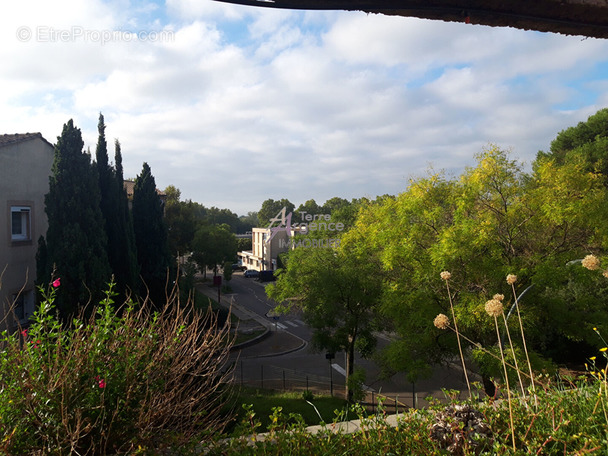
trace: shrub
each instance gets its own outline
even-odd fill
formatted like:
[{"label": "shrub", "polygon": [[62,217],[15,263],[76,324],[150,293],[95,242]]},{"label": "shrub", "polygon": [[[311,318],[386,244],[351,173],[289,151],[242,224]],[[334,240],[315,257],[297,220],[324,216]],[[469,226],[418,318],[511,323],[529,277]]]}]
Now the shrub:
[{"label": "shrub", "polygon": [[214,314],[195,312],[191,305],[182,306],[175,292],[167,305],[161,312],[153,312],[148,300],[139,306],[129,301],[117,312],[113,302],[114,285],[110,284],[105,298],[88,318],[80,314],[65,328],[58,320],[54,302],[56,296],[61,290],[58,278],[48,290],[40,290],[44,298],[29,328],[11,334],[5,331],[0,338],[0,448],[11,454],[104,454],[151,446],[159,448],[169,443],[178,445],[206,431],[208,435],[223,428],[227,419],[220,410],[227,391],[224,385],[231,374],[227,361],[231,341],[227,324],[221,327],[208,323]]}]

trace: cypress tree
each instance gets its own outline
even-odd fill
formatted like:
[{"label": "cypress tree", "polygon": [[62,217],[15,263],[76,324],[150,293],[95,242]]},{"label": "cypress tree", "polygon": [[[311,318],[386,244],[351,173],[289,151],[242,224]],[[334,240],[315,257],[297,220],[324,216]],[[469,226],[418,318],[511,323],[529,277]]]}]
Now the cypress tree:
[{"label": "cypress tree", "polygon": [[[124,179],[122,163],[121,147],[119,141],[115,140],[115,186],[118,196],[116,209],[120,235],[116,247],[118,254],[118,261],[114,268],[114,272],[119,283],[119,289],[126,293],[130,290],[136,292],[138,291],[136,287],[138,283],[139,269],[137,258],[134,229],[132,215],[129,206],[127,193],[124,187]],[[122,283],[123,289],[120,288]]]},{"label": "cypress tree", "polygon": [[48,220],[48,229],[46,235],[46,254],[40,252],[39,258],[45,258],[45,265],[38,268],[46,276],[37,278],[39,282],[45,283],[54,271],[56,277],[61,277],[61,287],[58,293],[56,302],[61,316],[66,319],[81,306],[91,302],[97,303],[110,278],[110,270],[107,254],[107,241],[102,213],[100,207],[100,194],[96,169],[92,164],[90,155],[84,152],[81,132],[70,119],[64,126],[56,145],[52,173],[49,180],[49,192],[45,197],[45,209]]},{"label": "cypress tree", "polygon": [[122,158],[120,154],[120,146],[117,141],[116,171],[108,162],[107,141],[106,142],[104,117],[100,113],[98,127],[98,139],[96,151],[96,161],[101,199],[100,206],[105,222],[105,227],[108,243],[107,247],[108,259],[117,287],[117,291],[124,296],[136,285],[136,262],[134,248],[134,240],[133,229],[126,199],[126,193],[123,188],[122,165]]},{"label": "cypress tree", "polygon": [[167,230],[163,218],[163,206],[162,201],[157,192],[155,181],[148,164],[144,162],[141,174],[136,179],[134,189],[132,210],[138,262],[141,269],[142,287],[142,294],[148,291],[150,298],[156,306],[161,306],[165,301],[167,281],[170,277],[168,275],[171,263],[167,239]]},{"label": "cypress tree", "polygon": [[117,193],[115,187],[115,182],[114,171],[108,162],[107,143],[105,136],[105,125],[103,116],[100,112],[98,126],[98,140],[96,150],[96,161],[100,199],[100,207],[104,220],[104,225],[107,238],[107,254],[111,270],[115,275],[115,267],[118,261],[118,255],[116,243],[120,234],[118,230],[118,217],[116,209],[118,203]]}]

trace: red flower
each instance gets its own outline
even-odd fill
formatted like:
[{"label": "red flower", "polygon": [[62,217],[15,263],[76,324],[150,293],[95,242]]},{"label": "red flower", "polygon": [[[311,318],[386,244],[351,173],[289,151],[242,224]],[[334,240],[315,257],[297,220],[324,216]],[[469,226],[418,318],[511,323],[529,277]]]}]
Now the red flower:
[{"label": "red flower", "polygon": [[21,335],[25,338],[27,337],[27,329],[25,329],[21,331]]},{"label": "red flower", "polygon": [[105,388],[106,386],[106,384],[105,379],[100,379],[98,382],[99,389],[100,388]]},{"label": "red flower", "polygon": [[59,287],[60,285],[60,278],[57,278],[56,280],[52,282],[52,286],[55,288]]}]

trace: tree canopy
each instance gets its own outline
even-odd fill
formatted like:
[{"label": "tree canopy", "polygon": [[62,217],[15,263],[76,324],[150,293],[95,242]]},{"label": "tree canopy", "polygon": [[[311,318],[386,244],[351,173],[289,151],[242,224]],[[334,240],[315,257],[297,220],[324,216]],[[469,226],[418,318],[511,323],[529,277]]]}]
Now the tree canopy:
[{"label": "tree canopy", "polygon": [[285,307],[295,306],[302,310],[304,319],[313,330],[312,344],[315,348],[327,350],[331,352],[344,351],[347,355],[346,374],[347,396],[350,401],[353,397],[353,388],[350,379],[355,369],[354,355],[356,349],[363,355],[371,355],[376,342],[374,331],[377,327],[376,308],[380,298],[382,283],[379,276],[379,263],[364,250],[357,249],[350,245],[342,246],[338,248],[297,248],[288,254],[286,268],[279,273],[276,283],[266,286],[267,294]]},{"label": "tree canopy", "polygon": [[293,212],[295,208],[294,204],[287,199],[284,198],[276,201],[272,199],[268,199],[263,202],[261,207],[257,214],[259,223],[261,227],[267,227],[269,224],[271,219],[275,217],[282,209],[284,206],[286,209],[286,213]]},{"label": "tree canopy", "polygon": [[124,189],[122,170],[122,157],[119,141],[115,142],[115,169],[110,165],[108,159],[107,142],[105,136],[105,127],[104,117],[100,113],[98,127],[98,140],[96,150],[96,163],[100,194],[100,208],[105,222],[104,226],[108,241],[107,249],[109,264],[119,291],[124,295],[131,291],[135,291],[138,278],[138,270],[134,239],[133,227],[126,193]]},{"label": "tree canopy", "polygon": [[558,288],[572,278],[574,273],[568,263],[605,247],[605,236],[600,228],[606,224],[606,192],[602,176],[587,170],[584,163],[574,161],[558,166],[554,160],[544,157],[535,164],[535,173],[528,175],[522,171],[522,166],[497,147],[491,147],[477,156],[477,165],[466,170],[458,179],[448,179],[440,174],[433,174],[410,182],[409,188],[395,199],[387,198],[375,204],[364,205],[355,227],[347,235],[354,235],[381,259],[385,283],[381,311],[392,322],[399,337],[383,355],[387,366],[396,371],[407,371],[411,378],[428,373],[431,365],[451,357],[455,347],[455,338],[438,334],[431,321],[439,313],[448,313],[449,305],[445,288],[438,274],[445,269],[452,272],[451,286],[456,300],[456,315],[460,329],[475,341],[489,346],[497,342],[483,304],[498,292],[508,296],[510,291],[505,279],[508,273],[518,274],[518,292],[534,284],[521,306],[526,325],[531,329],[532,347],[547,358],[556,354],[547,350],[548,345],[563,346],[565,341],[591,340],[594,336],[591,326],[608,321],[606,315],[593,314],[600,320],[588,321],[588,306],[568,292],[562,292],[560,308],[571,308],[569,325],[563,326],[564,314],[558,315],[548,307],[548,302],[555,302]]},{"label": "tree canopy", "polygon": [[170,276],[172,263],[167,242],[167,231],[163,217],[163,202],[158,194],[154,178],[148,164],[144,162],[141,173],[136,178],[134,189],[132,211],[138,263],[141,269],[141,277],[143,281],[141,293],[145,297],[149,291],[149,296],[157,306],[164,304],[167,288],[171,283]]},{"label": "tree canopy", "polygon": [[192,257],[202,271],[211,268],[216,274],[219,267],[227,262],[233,263],[236,257],[237,249],[237,244],[235,235],[230,230],[229,225],[202,225],[196,232],[192,243],[193,251]]},{"label": "tree canopy", "polygon": [[81,132],[70,119],[63,127],[62,133],[57,140],[52,173],[49,179],[49,192],[45,197],[45,209],[48,219],[48,227],[45,240],[40,242],[38,259],[45,263],[38,265],[39,276],[38,281],[44,283],[50,279],[52,274],[61,279],[61,289],[57,296],[57,304],[63,318],[67,318],[78,310],[79,306],[98,301],[101,292],[111,278],[111,272],[107,252],[107,239],[103,214],[100,208],[100,194],[97,170],[92,163],[90,155],[84,152]]}]

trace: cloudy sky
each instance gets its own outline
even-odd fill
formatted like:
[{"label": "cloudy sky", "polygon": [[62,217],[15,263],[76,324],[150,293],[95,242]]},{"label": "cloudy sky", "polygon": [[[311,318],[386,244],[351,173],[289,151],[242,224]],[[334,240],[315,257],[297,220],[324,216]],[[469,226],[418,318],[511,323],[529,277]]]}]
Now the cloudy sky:
[{"label": "cloudy sky", "polygon": [[608,104],[608,41],[543,33],[350,12],[287,11],[232,5],[206,0],[55,0],[23,0],[0,5],[0,133],[40,132],[53,144],[70,117],[81,128],[86,146],[95,149],[99,112],[105,115],[108,141],[121,140],[126,177],[135,177],[148,161],[160,189],[173,184],[182,191],[182,198],[232,210],[240,215],[259,209],[263,200],[287,198],[297,205],[313,197],[319,204],[336,195],[348,199],[404,191],[409,178],[423,175],[429,167],[457,175],[490,143],[512,151],[513,157],[529,165],[538,150],[547,150],[558,132],[583,120]]}]

